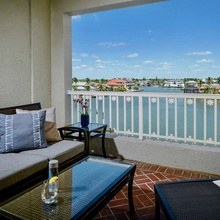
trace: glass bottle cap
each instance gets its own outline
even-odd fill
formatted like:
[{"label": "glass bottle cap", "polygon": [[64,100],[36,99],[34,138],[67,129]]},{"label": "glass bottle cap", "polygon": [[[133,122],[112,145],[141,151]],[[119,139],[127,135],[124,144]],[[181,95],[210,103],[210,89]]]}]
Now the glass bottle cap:
[{"label": "glass bottle cap", "polygon": [[58,160],[50,160],[49,163],[49,168],[57,168],[58,166]]}]

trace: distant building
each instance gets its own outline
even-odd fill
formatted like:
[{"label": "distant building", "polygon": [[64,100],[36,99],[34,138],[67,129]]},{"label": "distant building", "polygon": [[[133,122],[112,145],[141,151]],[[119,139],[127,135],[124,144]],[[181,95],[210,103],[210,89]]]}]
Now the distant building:
[{"label": "distant building", "polygon": [[109,81],[105,84],[108,86],[112,86],[114,88],[119,88],[117,87],[122,86],[126,87],[126,85],[127,81],[122,79],[113,79]]},{"label": "distant building", "polygon": [[171,79],[173,80],[169,80],[165,81],[163,86],[165,87],[172,88],[184,88],[184,81],[179,79]]},{"label": "distant building", "polygon": [[201,93],[201,91],[196,82],[197,81],[190,80],[192,81],[189,81],[185,82],[185,86],[184,93]]},{"label": "distant building", "polygon": [[73,82],[72,85],[72,86],[76,88],[74,89],[78,91],[83,91],[87,89],[85,88],[89,86],[90,88],[90,86],[91,85],[86,82],[76,82],[78,83]]}]

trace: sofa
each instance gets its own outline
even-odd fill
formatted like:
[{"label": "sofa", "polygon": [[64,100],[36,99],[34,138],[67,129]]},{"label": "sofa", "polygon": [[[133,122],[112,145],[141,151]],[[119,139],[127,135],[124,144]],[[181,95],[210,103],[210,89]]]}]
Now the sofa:
[{"label": "sofa", "polygon": [[[40,183],[48,177],[48,161],[51,159],[57,159],[59,162],[59,172],[61,172],[74,163],[86,156],[86,146],[83,142],[68,140],[62,140],[60,137],[53,118],[48,121],[46,115],[49,110],[42,110],[40,102],[31,104],[9,107],[0,109],[0,196],[0,205],[4,203],[9,199],[16,196],[35,185]],[[41,126],[40,131],[36,129],[38,136],[31,137],[33,134],[28,132],[35,126]],[[11,139],[7,137],[7,133],[13,133],[13,147],[10,146]],[[29,138],[31,142],[33,138],[37,140],[32,145],[28,144]],[[32,118],[34,125],[28,125],[29,118]],[[41,144],[40,146],[38,138],[41,138]],[[50,129],[49,136],[46,135]],[[50,132],[53,127],[53,131],[51,134]],[[43,136],[46,140],[42,141]],[[34,116],[35,114],[37,118],[35,120]],[[9,126],[13,127],[11,131]],[[52,108],[54,112],[56,108]],[[24,111],[19,113],[16,111]],[[48,128],[48,122],[49,123],[49,130]]]}]

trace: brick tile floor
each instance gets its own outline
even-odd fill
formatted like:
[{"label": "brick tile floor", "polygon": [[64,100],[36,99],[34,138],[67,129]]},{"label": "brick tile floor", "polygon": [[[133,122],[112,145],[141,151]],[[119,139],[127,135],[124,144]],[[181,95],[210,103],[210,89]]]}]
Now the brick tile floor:
[{"label": "brick tile floor", "polygon": [[[149,164],[133,161],[126,161],[128,162],[135,163],[137,167],[136,169],[133,186],[133,198],[135,209],[134,213],[129,213],[129,208],[127,196],[127,186],[124,187],[104,208],[96,215],[95,220],[154,220],[155,202],[154,187],[154,183],[163,182],[169,182],[190,179],[214,178],[219,176],[211,174],[192,171],[160,166],[158,165]],[[165,218],[161,212],[161,219],[164,220]]]}]

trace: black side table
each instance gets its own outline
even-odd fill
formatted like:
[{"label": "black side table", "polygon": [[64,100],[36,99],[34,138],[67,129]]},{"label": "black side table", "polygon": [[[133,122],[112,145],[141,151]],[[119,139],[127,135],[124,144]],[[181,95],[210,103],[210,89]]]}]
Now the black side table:
[{"label": "black side table", "polygon": [[62,139],[75,139],[81,141],[85,141],[85,144],[87,155],[89,154],[90,140],[101,136],[102,138],[102,147],[103,157],[107,158],[106,154],[105,143],[105,136],[107,125],[105,124],[91,123],[86,127],[82,127],[80,123],[81,122],[72,124],[62,127],[58,128],[59,131]]}]

